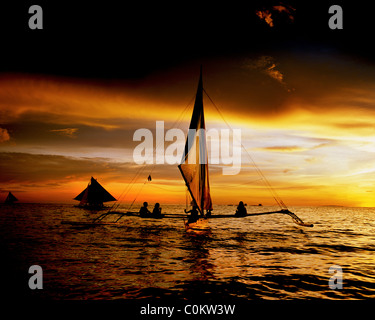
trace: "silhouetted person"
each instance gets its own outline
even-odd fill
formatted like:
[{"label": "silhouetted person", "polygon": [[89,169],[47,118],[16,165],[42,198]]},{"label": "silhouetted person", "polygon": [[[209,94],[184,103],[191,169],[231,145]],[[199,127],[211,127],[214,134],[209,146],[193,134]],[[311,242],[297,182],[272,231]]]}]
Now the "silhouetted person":
[{"label": "silhouetted person", "polygon": [[153,210],[152,215],[152,216],[156,218],[160,218],[162,217],[161,212],[160,204],[158,203],[156,203]]},{"label": "silhouetted person", "polygon": [[151,216],[151,212],[149,211],[147,207],[148,207],[148,203],[146,202],[144,202],[143,205],[144,206],[140,208],[139,213],[141,217],[149,217]]},{"label": "silhouetted person", "polygon": [[192,209],[188,211],[184,210],[186,214],[187,213],[190,213],[190,215],[188,219],[188,224],[196,222],[199,218],[199,214],[198,209],[196,205],[195,206],[194,204]]},{"label": "silhouetted person", "polygon": [[236,211],[235,214],[235,216],[239,217],[243,217],[247,215],[247,211],[242,201],[240,201]]}]

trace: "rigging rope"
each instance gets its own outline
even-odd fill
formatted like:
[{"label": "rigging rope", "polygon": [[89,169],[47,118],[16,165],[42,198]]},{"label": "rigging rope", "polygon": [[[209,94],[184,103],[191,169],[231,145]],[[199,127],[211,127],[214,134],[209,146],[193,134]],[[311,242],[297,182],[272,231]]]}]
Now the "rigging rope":
[{"label": "rigging rope", "polygon": [[[235,188],[240,186],[247,185],[251,183],[257,182],[258,181],[262,181],[263,179],[261,176],[260,178],[253,180],[247,181],[243,183],[235,184],[225,184],[225,188]],[[221,185],[219,184],[215,184],[215,187],[219,187]]]},{"label": "rigging rope", "polygon": [[[249,152],[247,150],[242,143],[240,140],[241,146],[245,151],[249,157],[253,165],[257,172],[262,178],[264,181],[266,186],[269,190],[276,203],[278,204],[281,209],[288,209],[284,202],[282,200],[278,195],[265,176],[256,164]],[[208,94],[204,88],[203,89],[203,90],[210,101],[218,112],[221,117],[228,127],[229,129],[233,131],[232,127],[229,124],[225,119],[218,107],[216,105]]]},{"label": "rigging rope", "polygon": [[[130,182],[124,189],[118,198],[118,202],[113,204],[109,211],[109,212],[118,208],[122,199],[126,197],[133,186],[144,171],[148,165],[147,164],[147,163],[148,158],[143,165],[138,169]],[[174,128],[178,122],[181,122],[181,120],[188,108],[192,103],[194,100],[195,96],[194,94],[177,118],[177,120],[172,124],[170,128]],[[140,192],[143,188],[144,184],[148,181],[146,181],[142,186],[136,197],[133,201],[128,209],[129,210],[130,210],[136,199],[140,193]],[[156,164],[157,163],[154,163],[151,168],[152,169],[148,172],[150,177],[155,168]],[[161,142],[159,142],[159,143],[153,151],[152,158],[155,154],[157,149]]]},{"label": "rigging rope", "polygon": [[144,186],[148,181],[145,181],[141,187],[139,191],[130,205],[131,206],[127,209],[129,210],[131,209],[135,201],[139,195],[142,190]]},{"label": "rigging rope", "polygon": [[156,188],[170,192],[176,192],[181,193],[181,191],[179,190],[175,191],[177,190],[170,190],[166,188],[161,187],[154,184],[149,186],[152,186],[150,187]]},{"label": "rigging rope", "polygon": [[[281,209],[287,209],[287,207],[275,190],[271,185],[265,176],[256,164],[254,160],[251,155],[244,146],[241,140],[241,147],[244,149],[256,171],[261,178],[260,180],[264,180],[265,185],[269,190],[272,196]],[[117,205],[115,209],[119,207],[120,203],[119,203],[124,195],[124,199],[145,169],[146,169],[147,165],[147,161],[145,161],[145,164],[138,169],[130,182],[124,190],[120,195],[118,199],[118,203],[113,205],[110,211]],[[228,123],[219,109],[208,94],[204,88],[202,89],[223,120],[230,130],[231,129],[233,131],[232,127]],[[195,97],[194,95],[189,102],[185,107],[176,120],[171,126],[171,128],[175,127],[181,120],[183,116],[186,112],[188,108],[191,104]],[[144,186],[148,181],[144,182],[136,196],[132,202],[128,210],[130,210],[135,201],[141,192]],[[149,175],[151,175],[155,168],[156,164],[155,162],[149,171]],[[153,157],[159,145],[159,143],[153,151],[152,157]],[[186,195],[186,205],[188,205],[188,192]]]}]

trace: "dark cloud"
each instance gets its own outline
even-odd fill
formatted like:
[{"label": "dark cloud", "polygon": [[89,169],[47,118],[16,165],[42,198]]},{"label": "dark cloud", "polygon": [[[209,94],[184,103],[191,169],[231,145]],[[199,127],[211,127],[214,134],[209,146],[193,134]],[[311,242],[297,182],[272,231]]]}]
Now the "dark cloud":
[{"label": "dark cloud", "polygon": [[[345,29],[332,33],[328,26],[328,7],[333,4],[326,1],[315,1],[313,5],[308,1],[287,0],[283,1],[255,0],[255,1],[206,4],[182,3],[148,3],[146,7],[142,2],[123,3],[108,1],[98,6],[66,1],[62,4],[57,1],[43,3],[43,7],[48,13],[46,27],[38,34],[31,34],[24,22],[25,14],[19,14],[19,6],[7,0],[2,9],[8,14],[0,20],[0,27],[8,32],[4,33],[2,44],[4,48],[0,69],[6,71],[51,74],[76,77],[116,79],[140,79],[155,72],[175,67],[186,62],[222,57],[234,53],[259,53],[266,48],[289,48],[295,45],[306,47],[306,45],[334,47],[357,56],[365,56],[373,61],[373,44],[365,36],[372,23],[372,10],[365,10],[367,5],[347,2],[343,5],[345,14]],[[271,28],[258,18],[256,11],[268,10],[271,14],[275,27]],[[62,7],[72,9],[62,11]]]},{"label": "dark cloud", "polygon": [[375,126],[371,118],[367,122],[363,121],[359,121],[353,120],[352,122],[348,123],[334,123],[334,124],[337,128],[350,130],[353,131],[357,132],[361,131],[363,135],[366,131],[369,134],[373,135],[375,132]]},{"label": "dark cloud", "polygon": [[79,159],[55,155],[28,154],[26,153],[12,153],[2,152],[0,155],[0,170],[2,173],[0,179],[0,183],[16,183],[39,184],[44,181],[44,185],[57,182],[67,182],[75,179],[89,176],[93,174],[101,174],[113,172],[117,166],[106,161],[106,159]]},{"label": "dark cloud", "polygon": [[145,179],[152,170],[153,180],[159,180],[157,179],[172,180],[177,179],[182,181],[180,178],[177,166],[165,165],[136,165],[132,162],[115,162],[108,158],[78,158],[56,155],[36,154],[9,152],[0,152],[0,170],[2,173],[0,177],[0,183],[4,184],[11,183],[26,184],[29,186],[42,186],[46,187],[79,180],[87,180],[92,176],[105,176],[108,181],[120,181],[125,183],[129,182],[138,174],[142,180],[142,172]]},{"label": "dark cloud", "polygon": [[[264,54],[233,54],[232,58],[206,59],[203,68],[203,78],[205,90],[223,112],[231,113],[235,112],[250,119],[254,116],[266,118],[281,116],[295,108],[314,108],[317,112],[338,107],[341,101],[347,106],[373,109],[372,98],[366,102],[363,98],[373,91],[375,65],[367,64],[334,51],[322,52],[318,50],[302,51],[291,48],[288,52],[267,50]],[[62,78],[50,78],[36,79],[19,76],[8,81],[7,77],[3,78],[0,90],[1,117],[2,123],[31,121],[55,124],[48,130],[63,130],[71,128],[79,129],[73,136],[82,135],[81,125],[110,129],[153,127],[156,120],[176,120],[189,102],[192,107],[199,71],[199,65],[195,63],[186,63],[174,68],[156,72],[144,78],[131,81],[90,81]],[[207,98],[206,103],[206,111],[215,110]]]},{"label": "dark cloud", "polygon": [[[151,131],[153,138],[153,145],[155,148],[156,138],[156,120],[161,120],[162,118],[154,120],[125,120],[115,129],[105,129],[101,127],[83,125],[79,123],[72,123],[73,128],[63,128],[61,125],[48,122],[30,121],[27,114],[19,118],[18,122],[12,122],[5,125],[6,130],[12,133],[12,140],[15,144],[11,146],[4,145],[2,149],[8,151],[12,150],[32,152],[37,152],[51,154],[51,152],[55,154],[101,154],[109,158],[113,157],[117,158],[122,155],[124,161],[128,160],[135,147],[141,143],[140,141],[133,141],[133,137],[136,130],[144,128]],[[181,123],[173,123],[166,121],[164,124],[164,135],[169,129],[178,128],[184,132],[187,131],[187,123],[183,127]],[[166,147],[174,141],[164,143]],[[118,121],[114,118],[114,122]]]},{"label": "dark cloud", "polygon": [[65,128],[61,129],[51,129],[50,132],[56,132],[58,134],[71,138],[76,138],[76,134],[78,130],[78,128]]}]

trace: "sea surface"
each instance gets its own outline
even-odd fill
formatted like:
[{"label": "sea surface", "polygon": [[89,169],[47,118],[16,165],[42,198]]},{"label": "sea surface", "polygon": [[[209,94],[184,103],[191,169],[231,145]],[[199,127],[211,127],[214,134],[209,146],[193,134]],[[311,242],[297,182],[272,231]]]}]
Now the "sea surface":
[{"label": "sea surface", "polygon": [[[302,207],[288,208],[306,222],[315,224],[313,228],[302,227],[295,224],[289,216],[277,214],[242,218],[210,219],[210,232],[187,233],[184,229],[182,218],[156,219],[144,219],[137,217],[123,217],[118,225],[106,225],[80,227],[62,224],[61,221],[89,221],[101,214],[74,207],[69,204],[18,204],[13,206],[0,206],[0,246],[2,259],[3,291],[5,274],[8,298],[28,298],[50,300],[114,300],[165,299],[171,298],[183,301],[199,297],[207,301],[214,301],[216,297],[245,301],[257,299],[267,300],[324,299],[342,300],[375,298],[375,208],[319,207]],[[29,270],[30,265],[40,265],[43,270],[43,290],[32,290],[28,288]],[[331,266],[342,267],[342,288],[332,289],[328,284],[334,274],[329,272]],[[182,214],[186,206],[178,205],[162,205],[163,213]],[[233,214],[236,206],[215,206],[215,214]],[[249,206],[248,212],[271,211],[278,208]]]}]

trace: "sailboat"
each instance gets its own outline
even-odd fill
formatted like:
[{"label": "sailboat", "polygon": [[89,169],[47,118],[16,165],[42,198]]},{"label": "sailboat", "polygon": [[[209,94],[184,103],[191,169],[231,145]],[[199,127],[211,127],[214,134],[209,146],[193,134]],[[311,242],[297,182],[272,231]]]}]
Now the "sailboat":
[{"label": "sailboat", "polygon": [[[213,206],[210,191],[209,174],[204,112],[203,101],[203,93],[206,93],[203,87],[202,74],[202,67],[201,69],[192,116],[190,121],[189,130],[181,162],[178,166],[188,191],[192,199],[193,210],[196,214],[191,214],[188,221],[185,220],[186,215],[180,214],[164,214],[164,218],[179,219],[183,219],[186,231],[209,231],[208,220],[216,218],[222,218],[239,219],[234,215],[222,214],[210,216]],[[103,207],[103,202],[110,201],[117,201],[93,178],[91,178],[91,183],[74,199],[80,201],[81,206],[88,206]],[[60,223],[88,227],[105,224],[118,224],[123,216],[141,217],[139,213],[130,211],[131,207],[137,198],[135,198],[127,212],[116,211],[112,209],[89,222],[63,221]],[[276,211],[256,213],[251,213],[241,218],[252,216],[270,214],[285,214],[290,216],[296,224],[307,227],[311,227],[314,225],[305,223],[296,215],[289,210],[281,199],[280,199],[257,167],[257,170],[262,176],[281,210]],[[112,222],[105,222],[105,218],[114,215],[119,216]],[[144,170],[142,169],[136,173],[136,177]],[[148,175],[147,182],[151,181],[151,175]]]},{"label": "sailboat", "polygon": [[19,200],[10,192],[9,192],[7,197],[6,198],[4,202],[4,204],[15,204],[13,203]]},{"label": "sailboat", "polygon": [[80,201],[78,207],[81,207],[95,210],[99,210],[104,208],[103,202],[116,201],[116,200],[105,188],[101,186],[97,180],[92,177],[88,185],[81,193],[74,198],[74,200]]},{"label": "sailboat", "polygon": [[[213,211],[209,182],[208,159],[206,143],[205,124],[203,101],[203,92],[202,69],[201,67],[197,91],[191,120],[189,128],[189,133],[187,137],[184,151],[181,163],[178,167],[184,180],[188,190],[193,200],[193,210],[198,210],[201,216],[201,217],[205,217],[205,213]],[[193,229],[206,229],[207,227],[204,218],[193,217],[190,221],[184,222],[186,230]]]},{"label": "sailboat", "polygon": [[[191,198],[193,199],[192,203],[193,209],[189,212],[195,212],[195,217],[191,216],[188,222],[184,220],[185,230],[206,230],[210,228],[207,225],[208,218],[233,218],[233,215],[216,215],[211,217],[211,212],[213,209],[210,191],[207,147],[205,129],[205,122],[203,100],[203,95],[202,66],[201,68],[197,91],[195,99],[194,107],[189,128],[189,133],[187,137],[184,151],[181,163],[178,167],[184,180]],[[270,189],[277,203],[281,209],[277,211],[258,213],[249,213],[245,217],[250,216],[279,213],[289,215],[298,225],[309,227],[314,225],[304,223],[300,218],[289,210],[281,199],[277,199],[275,192],[262,174],[261,174],[267,185]],[[201,218],[196,214],[196,210],[200,212]]]}]

